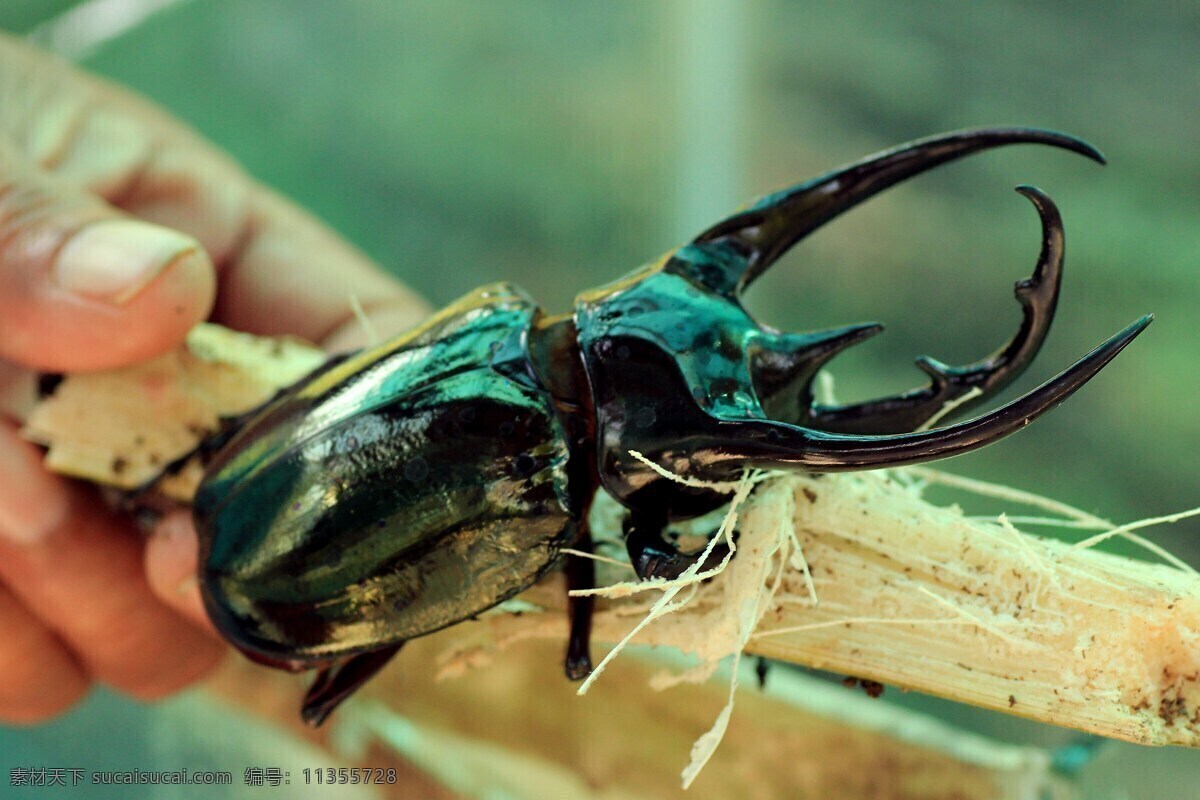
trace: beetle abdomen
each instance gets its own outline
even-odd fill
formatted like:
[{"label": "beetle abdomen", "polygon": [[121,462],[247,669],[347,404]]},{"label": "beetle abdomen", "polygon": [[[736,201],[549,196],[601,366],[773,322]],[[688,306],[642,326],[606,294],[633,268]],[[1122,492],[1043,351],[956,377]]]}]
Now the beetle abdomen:
[{"label": "beetle abdomen", "polygon": [[[379,647],[436,630],[475,615],[527,587],[551,565],[570,530],[566,485],[567,447],[561,426],[545,393],[526,379],[516,355],[535,310],[523,297],[507,294],[469,297],[449,335],[406,348],[388,345],[354,359],[371,365],[358,373],[375,385],[351,384],[310,403],[303,400],[304,387],[270,407],[218,456],[197,497],[196,513],[205,549],[204,589],[210,614],[225,634],[258,657],[280,660],[315,660]],[[346,414],[347,397],[358,397],[358,410]],[[339,420],[313,429],[312,419]]]}]

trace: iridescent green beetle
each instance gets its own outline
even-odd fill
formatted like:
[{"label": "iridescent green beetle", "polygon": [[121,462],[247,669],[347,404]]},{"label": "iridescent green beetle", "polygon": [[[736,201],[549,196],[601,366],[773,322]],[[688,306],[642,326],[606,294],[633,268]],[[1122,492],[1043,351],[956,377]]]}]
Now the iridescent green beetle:
[{"label": "iridescent green beetle", "polygon": [[[677,575],[698,557],[680,552],[661,535],[668,521],[699,516],[724,502],[722,494],[665,480],[630,450],[679,475],[718,482],[734,478],[745,468],[790,466],[819,473],[896,466],[957,455],[1017,431],[1076,391],[1147,326],[1150,316],[1141,318],[1052,380],[1007,405],[968,422],[916,432],[952,404],[956,414],[1005,387],[1032,361],[1050,326],[1061,280],[1064,235],[1054,203],[1036,189],[1020,187],[1042,217],[1044,245],[1034,274],[1015,288],[1024,316],[1015,337],[988,358],[961,368],[922,358],[930,385],[893,397],[833,408],[815,403],[810,385],[816,373],[835,353],[881,330],[872,324],[808,334],[781,333],[757,324],[740,305],[740,293],[794,243],[842,212],[903,179],[974,152],[1011,143],[1042,143],[1103,160],[1090,145],[1062,134],[1031,129],[985,129],[954,133],[911,143],[762,199],[659,260],[613,284],[581,294],[571,315],[545,316],[521,290],[501,283],[475,291],[409,334],[326,365],[260,409],[217,453],[195,498],[195,517],[202,542],[202,585],[208,610],[219,630],[251,658],[286,669],[320,669],[302,712],[315,725],[409,640],[472,617],[526,589],[555,564],[563,547],[591,548],[585,519],[593,496],[602,488],[627,508],[626,535],[631,560],[641,578]],[[590,603],[573,600],[566,672],[576,679],[589,672]],[[591,562],[573,557],[566,565],[571,588],[591,586]]]}]

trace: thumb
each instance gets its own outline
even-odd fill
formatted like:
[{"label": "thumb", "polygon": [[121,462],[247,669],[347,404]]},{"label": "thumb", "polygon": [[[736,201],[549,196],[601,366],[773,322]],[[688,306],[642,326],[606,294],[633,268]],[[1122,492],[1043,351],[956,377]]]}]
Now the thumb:
[{"label": "thumb", "polygon": [[211,260],[194,239],[174,230],[135,219],[117,211],[95,196],[39,169],[0,144],[0,357],[44,371],[75,371],[107,368],[143,360],[178,346],[190,328],[207,316],[215,296],[215,275]]}]

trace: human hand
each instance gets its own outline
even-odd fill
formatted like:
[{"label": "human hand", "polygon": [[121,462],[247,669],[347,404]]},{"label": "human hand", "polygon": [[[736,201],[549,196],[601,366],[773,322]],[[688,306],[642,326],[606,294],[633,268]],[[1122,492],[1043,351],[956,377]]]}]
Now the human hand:
[{"label": "human hand", "polygon": [[[145,101],[0,34],[0,360],[0,376],[13,381],[21,371],[58,372],[103,369],[137,362],[178,347],[193,324],[205,319],[257,334],[294,334],[338,348],[358,343],[349,297],[353,296],[384,330],[401,330],[426,314],[425,304],[307,214],[258,184],[194,133]],[[160,697],[199,678],[215,665],[224,649],[203,613],[196,582],[197,541],[187,514],[167,518],[145,545],[129,521],[105,508],[92,491],[45,472],[39,450],[21,440],[11,419],[0,425],[0,722],[30,723],[64,711],[98,681],[143,700]]]}]

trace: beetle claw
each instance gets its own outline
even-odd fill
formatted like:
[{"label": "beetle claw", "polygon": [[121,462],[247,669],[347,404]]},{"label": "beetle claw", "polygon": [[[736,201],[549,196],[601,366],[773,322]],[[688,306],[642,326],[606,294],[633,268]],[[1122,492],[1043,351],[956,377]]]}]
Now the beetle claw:
[{"label": "beetle claw", "polygon": [[1019,329],[1010,341],[991,355],[970,365],[955,367],[927,356],[918,357],[916,365],[932,379],[928,386],[902,394],[861,403],[839,406],[815,406],[796,423],[821,430],[841,433],[880,434],[918,430],[945,408],[951,405],[955,414],[963,412],[1001,391],[1020,375],[1040,350],[1053,320],[1061,285],[1065,241],[1061,217],[1053,201],[1038,189],[1021,185],[1017,190],[1034,204],[1042,223],[1042,247],[1033,275],[1015,284],[1015,295],[1022,308],[1023,316]]},{"label": "beetle claw", "polygon": [[301,711],[302,720],[311,727],[319,727],[336,708],[388,663],[388,662],[403,646],[403,642],[374,651],[359,654],[336,660],[329,666],[319,670],[316,678],[307,693]]},{"label": "beetle claw", "polygon": [[[657,579],[673,580],[679,577],[703,557],[704,550],[693,553],[684,553],[662,536],[667,519],[659,512],[643,512],[634,510],[625,520],[626,545],[633,568],[641,581]],[[716,567],[728,554],[728,547],[718,543],[700,569],[708,570]]]}]

